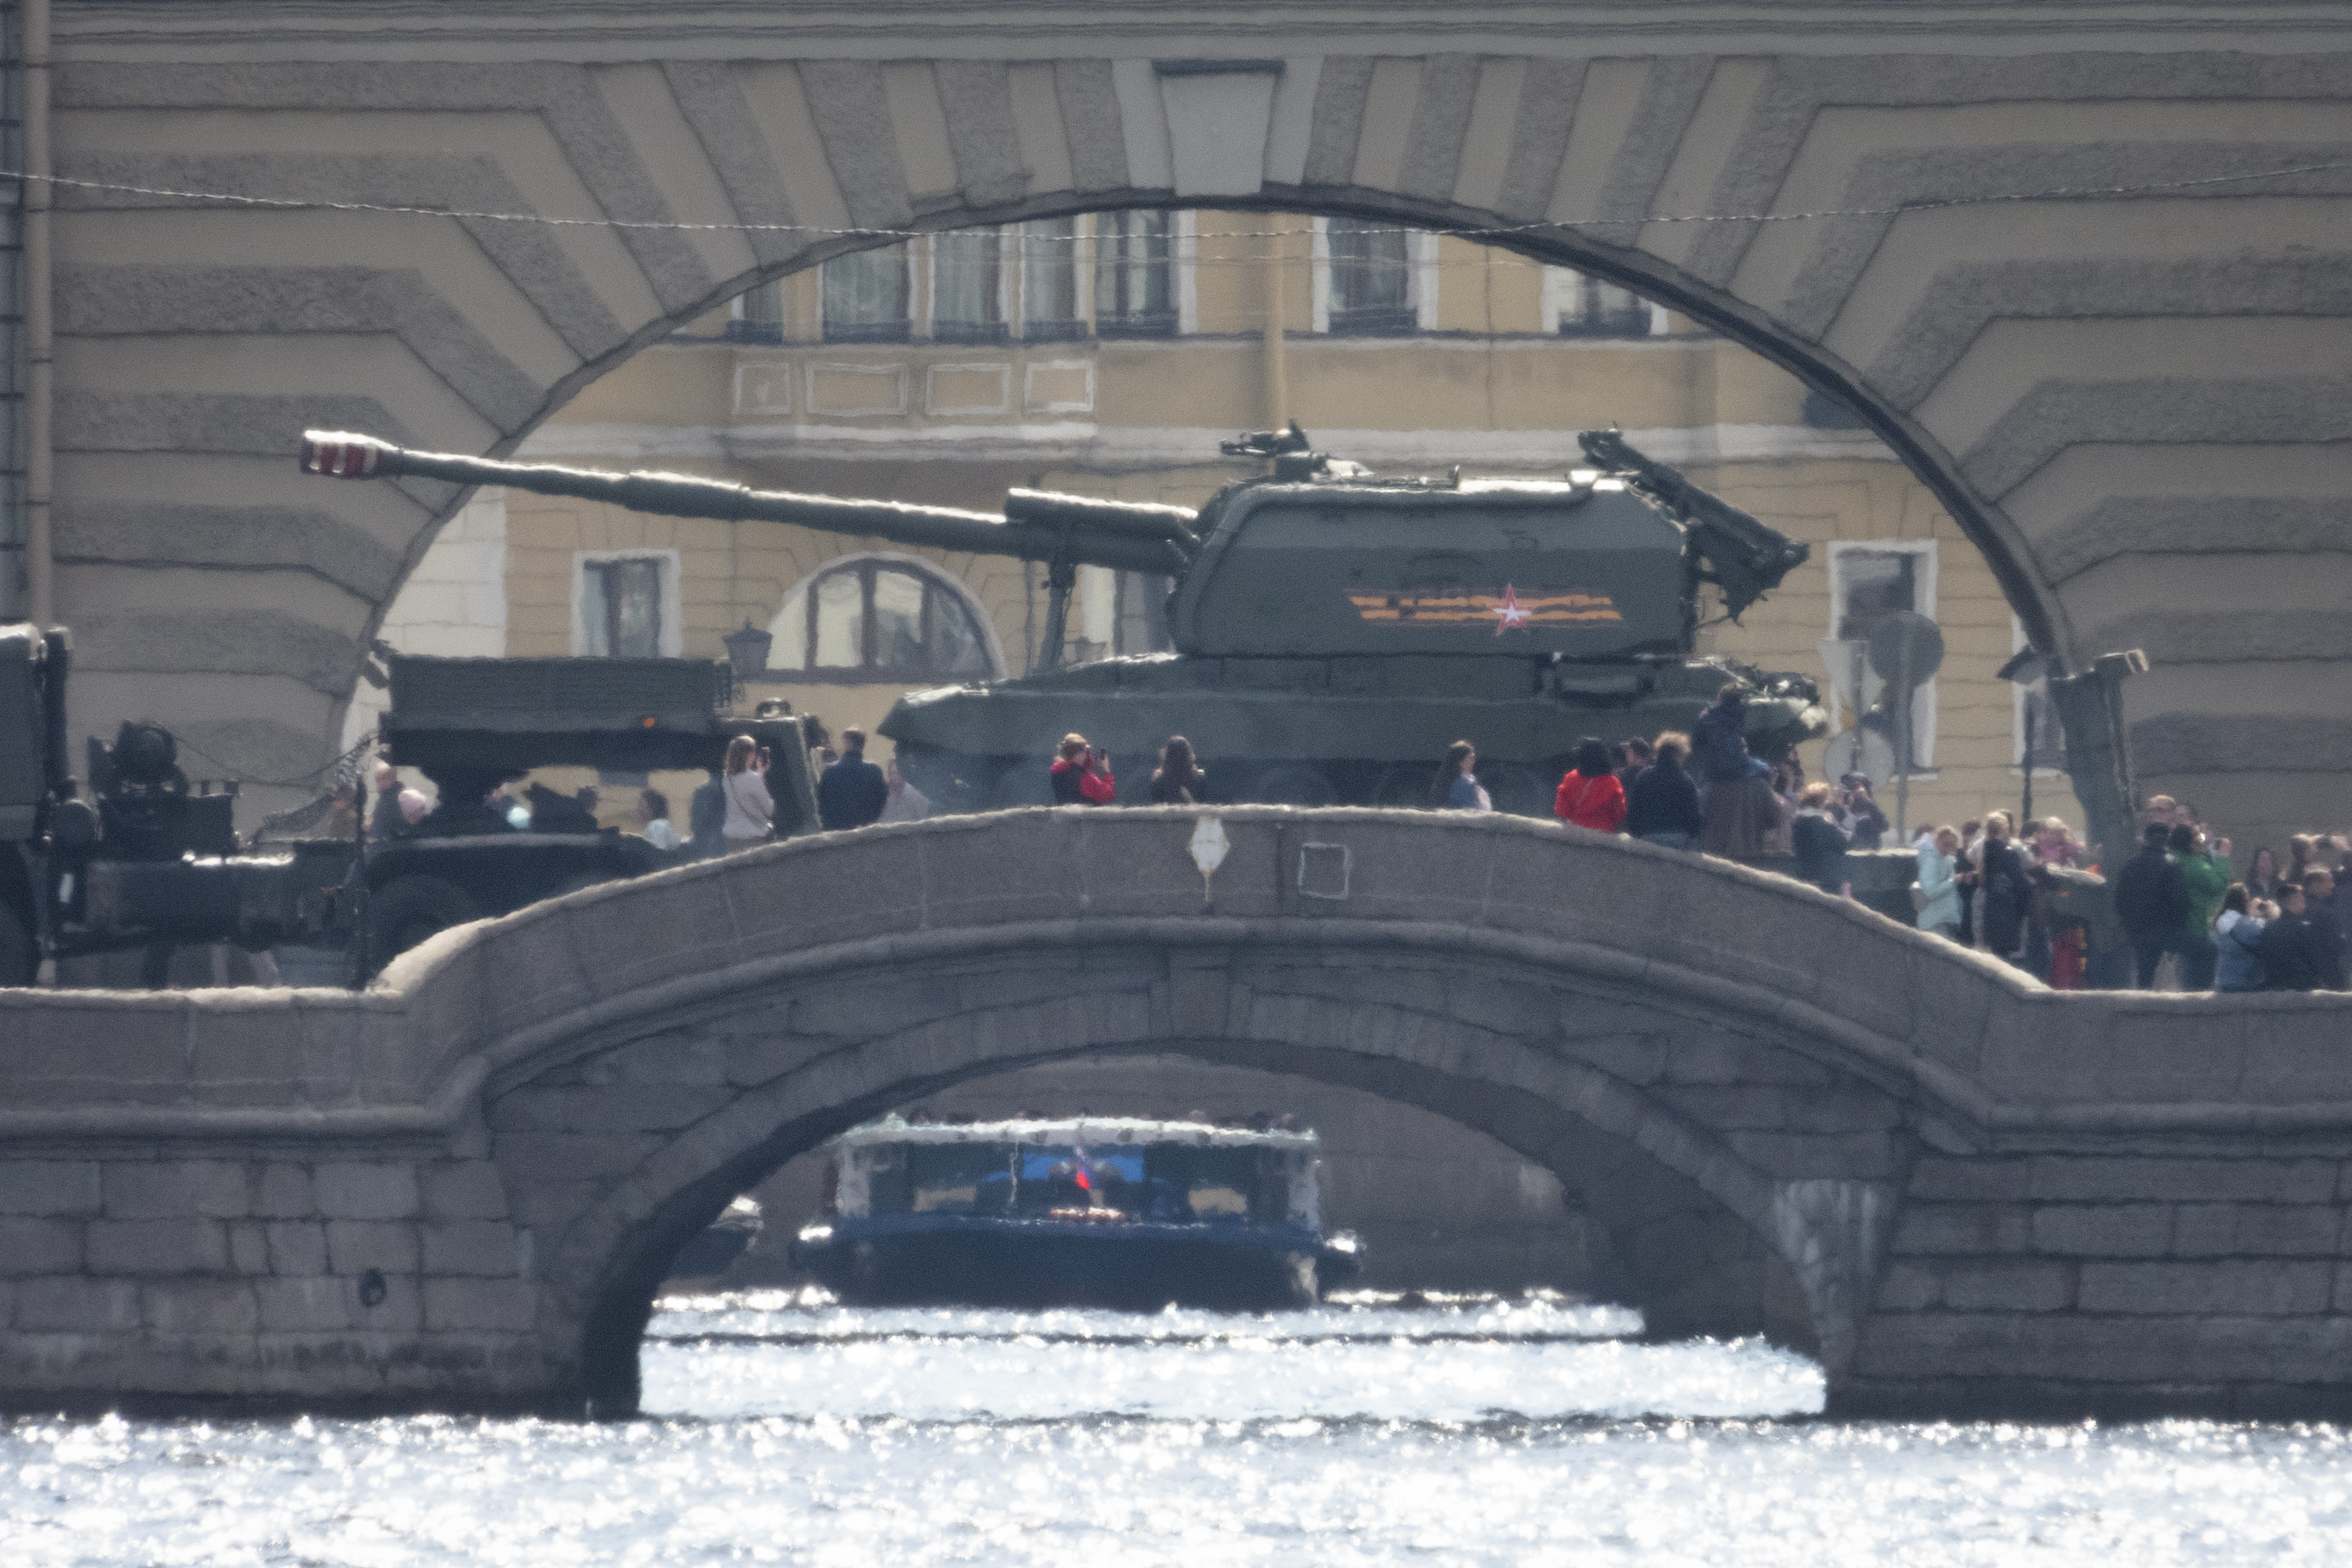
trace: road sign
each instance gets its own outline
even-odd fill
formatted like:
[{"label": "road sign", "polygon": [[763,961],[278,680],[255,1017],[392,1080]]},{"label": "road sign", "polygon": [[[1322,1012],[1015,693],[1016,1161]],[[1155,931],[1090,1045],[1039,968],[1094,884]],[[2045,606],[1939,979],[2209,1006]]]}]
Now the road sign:
[{"label": "road sign", "polygon": [[1936,674],[1944,656],[1944,643],[1938,628],[1931,619],[1913,612],[1896,612],[1886,616],[1873,628],[1868,640],[1871,669],[1902,691],[1906,682],[1913,688]]}]

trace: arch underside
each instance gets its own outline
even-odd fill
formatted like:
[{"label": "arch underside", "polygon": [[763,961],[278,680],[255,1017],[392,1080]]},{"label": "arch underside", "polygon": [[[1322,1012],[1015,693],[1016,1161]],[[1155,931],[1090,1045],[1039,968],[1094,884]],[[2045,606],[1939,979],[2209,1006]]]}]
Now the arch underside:
[{"label": "arch underside", "polygon": [[[541,1321],[551,1349],[576,1343],[581,1388],[595,1409],[634,1409],[638,1343],[670,1256],[737,1194],[842,1127],[955,1083],[1088,1051],[1175,1053],[1354,1088],[1447,1115],[1551,1169],[1609,1237],[1624,1293],[1656,1337],[1763,1335],[1814,1355],[1841,1354],[1851,1335],[1817,1269],[1801,1273],[1803,1238],[1789,1231],[1789,1193],[1826,1178],[1880,1189],[1906,1155],[1889,1096],[1746,1020],[1713,1017],[1664,998],[1517,965],[1264,950],[1220,956],[1100,948],[1048,956],[995,953],[906,973],[867,971],[709,1004],[662,1030],[509,1074],[488,1102],[493,1145],[523,1221],[535,1227],[557,1323]],[[1786,1130],[1788,1104],[1800,1098],[1814,1139]]]}]

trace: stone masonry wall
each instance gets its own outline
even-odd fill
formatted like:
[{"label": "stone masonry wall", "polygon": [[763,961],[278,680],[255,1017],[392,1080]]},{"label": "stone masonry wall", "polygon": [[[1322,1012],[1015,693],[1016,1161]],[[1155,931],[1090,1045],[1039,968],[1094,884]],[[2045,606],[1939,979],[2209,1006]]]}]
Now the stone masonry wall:
[{"label": "stone masonry wall", "polygon": [[223,1401],[311,1408],[393,1404],[498,1404],[497,1385],[531,1379],[538,1371],[529,1241],[511,1225],[499,1170],[480,1158],[89,1158],[0,1161],[0,1302],[6,1303],[12,1403],[47,1398],[82,1405],[131,1397],[148,1406]]},{"label": "stone masonry wall", "polygon": [[2181,1414],[2343,1418],[2352,1403],[2352,1161],[2271,1146],[2230,1155],[2050,1154],[1966,1158],[1930,1155],[1914,1168],[1886,1273],[1841,1402],[1854,1410],[1978,1409],[2071,1416],[2087,1409],[2119,1415]]}]

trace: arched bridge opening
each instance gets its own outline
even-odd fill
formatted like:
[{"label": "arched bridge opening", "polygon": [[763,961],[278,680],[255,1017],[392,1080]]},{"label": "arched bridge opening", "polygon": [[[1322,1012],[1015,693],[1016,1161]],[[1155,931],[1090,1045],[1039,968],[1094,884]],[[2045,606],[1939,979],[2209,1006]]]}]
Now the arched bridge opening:
[{"label": "arched bridge opening", "polygon": [[[1772,878],[1536,824],[1244,807],[1223,818],[1235,847],[1209,885],[1186,852],[1194,813],[1020,811],[803,841],[571,898],[438,939],[397,962],[386,981],[406,987],[461,960],[505,974],[529,947],[542,992],[497,1003],[514,1022],[487,1074],[488,1141],[535,1259],[541,1350],[597,1409],[634,1407],[637,1343],[671,1256],[733,1197],[827,1136],[884,1110],[968,1080],[1091,1051],[1159,1051],[1343,1085],[1444,1114],[1551,1170],[1603,1228],[1653,1334],[1765,1334],[1839,1367],[1849,1354],[1916,1140],[1911,1065],[1885,1009],[1911,1002],[1864,996],[1864,1023],[1831,1011],[1812,951],[1882,965],[1879,979],[1898,988],[1944,959],[1927,940]],[[1309,847],[1344,846],[1359,869],[1345,899],[1318,899],[1296,874]]]},{"label": "arched bridge opening", "polygon": [[[1798,1276],[1759,1221],[1769,1213],[1768,1181],[1737,1191],[1741,1208],[1645,1150],[1629,1135],[1597,1124],[1595,1110],[1566,1110],[1549,1097],[1498,1089],[1489,1079],[1395,1060],[1368,1060],[1357,1051],[1252,1040],[1148,1040],[1135,1048],[1213,1065],[1245,1065],[1391,1098],[1490,1135],[1530,1162],[1549,1169],[1606,1238],[1617,1294],[1642,1312],[1645,1334],[1656,1339],[1763,1337],[1811,1356],[1822,1354],[1819,1332]],[[621,1240],[582,1331],[580,1376],[587,1404],[602,1413],[635,1409],[641,1339],[674,1255],[733,1197],[840,1127],[844,1115],[861,1121],[910,1096],[935,1093],[1000,1070],[982,1067],[961,1078],[924,1077],[861,1097],[855,1112],[838,1109],[785,1123],[732,1160],[674,1193]],[[533,1120],[535,1094],[527,1087],[492,1111],[493,1123]],[[1787,1058],[1766,1068],[1797,1081],[1807,1076],[1801,1061]],[[1017,1065],[1049,1065],[1076,1052],[1055,1052],[1020,1061]],[[1716,1076],[1724,1066],[1686,1063],[1683,1070]],[[996,1013],[990,1021],[1018,1026],[1022,1019]]]}]

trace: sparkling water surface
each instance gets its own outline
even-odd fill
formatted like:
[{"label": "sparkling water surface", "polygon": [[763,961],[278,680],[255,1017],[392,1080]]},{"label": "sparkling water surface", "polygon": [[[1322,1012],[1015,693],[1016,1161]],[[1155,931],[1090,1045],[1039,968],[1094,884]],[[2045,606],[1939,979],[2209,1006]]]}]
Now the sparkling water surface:
[{"label": "sparkling water surface", "polygon": [[2352,1439],[2332,1428],[2186,1422],[2115,1427],[1844,1423],[1818,1420],[1822,1379],[1811,1364],[1757,1343],[1633,1344],[1632,1313],[1538,1297],[1351,1298],[1311,1312],[1269,1316],[854,1310],[782,1292],[666,1301],[644,1351],[646,1418],[607,1425],[438,1417],[261,1422],[19,1419],[0,1427],[0,1565],[349,1565],[793,1563],[1212,1565],[1228,1563],[2053,1564],[2352,1562]]}]

